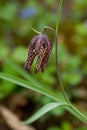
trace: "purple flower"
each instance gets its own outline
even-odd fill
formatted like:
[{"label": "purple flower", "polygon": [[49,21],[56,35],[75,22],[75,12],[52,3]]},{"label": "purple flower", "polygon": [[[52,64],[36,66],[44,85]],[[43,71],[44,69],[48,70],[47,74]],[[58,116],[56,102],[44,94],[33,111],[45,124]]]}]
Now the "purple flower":
[{"label": "purple flower", "polygon": [[52,44],[46,35],[36,35],[35,38],[34,36],[30,42],[28,49],[28,55],[25,66],[25,69],[29,70],[32,65],[34,59],[37,55],[37,60],[35,68],[35,73],[38,73],[41,68],[42,73],[43,72],[44,72],[46,66],[49,58],[49,56],[51,52],[52,48]]},{"label": "purple flower", "polygon": [[19,13],[20,18],[24,19],[32,17],[36,15],[37,14],[37,10],[35,8],[29,7],[31,8],[26,8],[21,10]]}]

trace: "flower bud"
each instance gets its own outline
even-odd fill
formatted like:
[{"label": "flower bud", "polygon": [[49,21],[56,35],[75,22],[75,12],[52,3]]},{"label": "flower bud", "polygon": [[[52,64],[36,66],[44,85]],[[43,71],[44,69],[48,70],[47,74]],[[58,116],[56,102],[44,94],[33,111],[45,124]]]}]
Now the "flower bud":
[{"label": "flower bud", "polygon": [[30,69],[30,68],[32,65],[34,59],[37,55],[37,60],[35,68],[35,73],[38,73],[41,68],[41,70],[43,73],[45,69],[49,58],[49,56],[51,52],[52,48],[52,44],[46,35],[36,35],[35,38],[34,36],[30,42],[28,49],[28,55],[25,66],[25,69],[28,69],[26,70]]}]

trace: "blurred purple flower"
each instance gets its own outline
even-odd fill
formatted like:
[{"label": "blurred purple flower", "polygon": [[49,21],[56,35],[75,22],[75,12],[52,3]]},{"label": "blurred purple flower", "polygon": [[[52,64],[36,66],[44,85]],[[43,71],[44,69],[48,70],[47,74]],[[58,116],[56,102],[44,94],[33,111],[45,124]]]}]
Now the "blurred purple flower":
[{"label": "blurred purple flower", "polygon": [[19,17],[23,19],[24,19],[35,16],[37,12],[35,8],[29,7],[31,8],[26,8],[20,11],[19,13]]}]

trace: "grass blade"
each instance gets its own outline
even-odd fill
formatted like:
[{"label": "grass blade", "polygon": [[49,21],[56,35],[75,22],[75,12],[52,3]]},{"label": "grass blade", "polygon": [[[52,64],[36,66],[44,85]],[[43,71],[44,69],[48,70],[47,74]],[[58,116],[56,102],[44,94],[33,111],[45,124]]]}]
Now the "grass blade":
[{"label": "grass blade", "polygon": [[48,112],[57,107],[63,106],[68,104],[61,103],[55,102],[54,103],[50,103],[46,105],[40,109],[30,117],[30,118],[23,122],[24,126],[25,125],[29,124],[35,121],[41,117]]},{"label": "grass blade", "polygon": [[[30,82],[34,84],[36,85],[34,86],[38,85],[36,86],[42,87],[48,89],[49,89],[49,87],[47,85],[43,84],[37,80],[34,76],[33,74],[33,79],[31,74],[30,74],[21,67],[20,66],[19,64],[15,63],[13,63],[15,62],[9,59],[5,59],[5,63],[7,64],[19,74],[25,78],[25,79],[29,81],[30,84]],[[62,95],[62,99],[58,94],[56,94],[58,99],[64,101],[65,103],[65,100],[63,96]],[[52,89],[50,88],[50,89],[53,93],[57,93]]]},{"label": "grass blade", "polygon": [[[35,79],[34,75],[32,79],[31,73],[30,75],[27,71],[24,71],[26,70],[21,67],[19,67],[21,66],[12,60],[8,59],[4,59],[5,63],[7,64],[13,69],[27,80],[32,82],[41,86],[42,85],[44,85],[40,83]],[[47,87],[47,86],[46,85],[46,87]]]},{"label": "grass blade", "polygon": [[[45,88],[41,86],[41,87],[37,85],[39,84],[36,84],[32,82],[31,82],[18,78],[17,77],[2,73],[0,73],[0,78],[8,81],[21,86],[25,88],[30,89],[37,92],[47,96],[56,101],[63,102],[59,99],[58,98],[57,94],[53,92],[50,88],[48,89],[49,88]],[[66,102],[65,101],[65,103],[66,103]]]}]

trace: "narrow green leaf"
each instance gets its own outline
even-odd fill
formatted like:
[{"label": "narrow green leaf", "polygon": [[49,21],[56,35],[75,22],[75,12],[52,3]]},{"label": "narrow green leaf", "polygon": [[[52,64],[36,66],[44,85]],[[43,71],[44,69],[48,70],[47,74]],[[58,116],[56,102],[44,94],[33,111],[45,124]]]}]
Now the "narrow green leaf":
[{"label": "narrow green leaf", "polygon": [[[42,87],[46,89],[47,90],[48,89],[49,91],[49,87],[47,85],[43,84],[37,80],[36,79],[33,74],[33,79],[31,75],[32,74],[30,74],[21,67],[18,65],[20,64],[14,63],[15,62],[9,59],[5,59],[6,64],[7,64],[12,68],[18,73],[22,76],[27,80],[28,80],[30,84],[30,82],[34,84],[36,85],[34,86],[39,86],[41,88]],[[56,95],[57,95],[57,99],[61,100],[63,100],[65,103],[65,100],[63,96],[62,99],[60,97],[57,93]],[[50,91],[54,93],[56,93],[53,89],[50,88]]]},{"label": "narrow green leaf", "polygon": [[20,66],[20,65],[15,62],[14,64],[14,61],[9,59],[6,59],[4,60],[6,64],[7,64],[13,69],[27,80],[30,82],[32,82],[36,84],[38,84],[38,86],[42,86],[46,88],[48,88],[48,86],[47,86],[44,84],[43,84],[36,80],[36,79],[33,74],[33,79],[31,75],[32,74],[30,74],[21,67]]},{"label": "narrow green leaf", "polygon": [[75,107],[71,104],[70,107],[66,107],[64,108],[68,111],[74,116],[78,119],[86,124],[87,124],[87,117]]},{"label": "narrow green leaf", "polygon": [[[37,92],[47,96],[56,101],[63,102],[59,99],[58,98],[57,94],[53,92],[50,88],[48,89],[49,88],[45,88],[41,86],[41,87],[37,85],[39,84],[36,84],[32,82],[31,82],[18,78],[17,77],[2,73],[0,73],[0,78],[1,78],[8,81],[16,84],[26,88],[29,89],[33,90]],[[66,103],[66,102],[65,101],[65,103]]]},{"label": "narrow green leaf", "polygon": [[23,122],[24,126],[25,125],[29,124],[35,121],[41,117],[48,112],[57,107],[68,105],[63,103],[53,102],[55,103],[50,103],[46,105],[39,110],[30,117],[30,118]]},{"label": "narrow green leaf", "polygon": [[73,106],[65,103],[61,103],[55,102],[54,103],[50,103],[46,105],[39,110],[35,113],[29,118],[25,121],[22,123],[25,125],[32,123],[41,117],[48,112],[57,107],[59,107],[63,106],[72,114],[81,121],[87,124],[87,120],[85,116],[78,110]]},{"label": "narrow green leaf", "polygon": [[28,73],[21,67],[20,66],[20,65],[15,62],[15,64],[13,60],[8,59],[4,59],[5,63],[7,64],[13,69],[27,80],[32,82],[36,84],[39,84],[34,77],[32,79],[32,76]]}]

